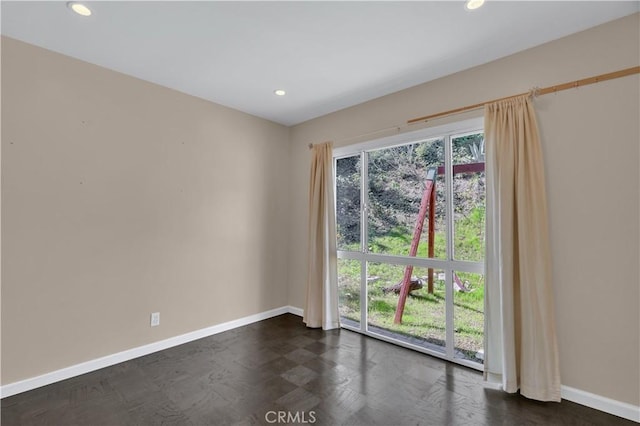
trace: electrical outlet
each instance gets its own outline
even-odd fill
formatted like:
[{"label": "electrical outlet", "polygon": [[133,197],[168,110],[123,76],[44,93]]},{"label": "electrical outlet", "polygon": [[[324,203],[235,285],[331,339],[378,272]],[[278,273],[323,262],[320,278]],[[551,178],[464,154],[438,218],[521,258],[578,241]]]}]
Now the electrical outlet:
[{"label": "electrical outlet", "polygon": [[160,313],[158,312],[154,312],[156,313],[151,313],[151,324],[150,324],[152,327],[157,326],[159,326],[160,322]]}]

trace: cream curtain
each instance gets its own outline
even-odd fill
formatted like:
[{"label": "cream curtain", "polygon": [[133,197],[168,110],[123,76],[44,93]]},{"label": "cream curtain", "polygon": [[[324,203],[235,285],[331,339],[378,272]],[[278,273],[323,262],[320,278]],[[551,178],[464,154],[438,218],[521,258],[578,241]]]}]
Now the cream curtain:
[{"label": "cream curtain", "polygon": [[504,391],[512,393],[518,391],[524,396],[541,401],[560,401],[560,379],[554,308],[543,161],[535,113],[532,102],[528,95],[485,105],[485,129],[487,177],[486,291],[485,378],[488,382],[500,383]]},{"label": "cream curtain", "polygon": [[308,327],[328,329],[340,327],[338,308],[336,230],[333,172],[332,143],[327,143],[313,145],[310,178],[309,197],[308,260],[307,294],[303,320]]}]

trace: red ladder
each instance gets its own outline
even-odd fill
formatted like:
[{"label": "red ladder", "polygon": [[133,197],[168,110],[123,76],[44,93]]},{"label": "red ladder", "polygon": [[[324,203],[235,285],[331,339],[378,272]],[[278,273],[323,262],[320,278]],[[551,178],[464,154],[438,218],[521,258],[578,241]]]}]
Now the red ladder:
[{"label": "red ladder", "polygon": [[[427,213],[429,213],[428,240],[428,257],[432,258],[434,254],[435,218],[435,197],[436,193],[435,188],[438,171],[436,167],[427,169],[426,185],[423,194],[419,210],[409,254],[412,258],[416,256],[419,243]],[[413,270],[413,265],[406,265],[397,308],[395,313],[394,324],[401,324],[404,309],[407,297],[409,293],[411,278]],[[428,268],[428,292],[433,294],[433,268]]]},{"label": "red ladder", "polygon": [[[409,255],[415,258],[427,212],[429,213],[428,246],[428,258],[434,258],[435,216],[435,181],[438,174],[444,174],[445,169],[444,166],[429,168],[427,172],[426,186],[422,198]],[[404,309],[407,297],[409,293],[411,277],[413,270],[413,265],[406,266],[397,307],[394,319],[394,324],[401,324]],[[454,165],[452,168],[453,175],[460,173],[472,173],[483,172],[485,169],[485,162]],[[433,268],[428,268],[428,293],[433,294]],[[454,273],[454,284],[457,289],[461,291],[469,291],[464,284],[460,282],[459,278]]]}]

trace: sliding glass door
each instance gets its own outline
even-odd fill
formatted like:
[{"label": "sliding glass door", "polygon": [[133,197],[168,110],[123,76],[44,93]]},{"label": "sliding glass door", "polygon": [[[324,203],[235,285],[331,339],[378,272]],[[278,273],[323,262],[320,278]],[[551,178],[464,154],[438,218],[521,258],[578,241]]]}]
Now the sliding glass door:
[{"label": "sliding glass door", "polygon": [[335,168],[338,251],[338,271],[340,310],[343,327],[474,367],[478,368],[483,360],[484,300],[484,246],[485,185],[483,133],[478,120],[380,140],[335,151]]}]

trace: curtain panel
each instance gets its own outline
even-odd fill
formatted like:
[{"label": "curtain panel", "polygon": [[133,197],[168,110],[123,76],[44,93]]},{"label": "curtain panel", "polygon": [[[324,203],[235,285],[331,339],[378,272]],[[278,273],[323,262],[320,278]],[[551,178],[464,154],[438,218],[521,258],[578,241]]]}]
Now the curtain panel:
[{"label": "curtain panel", "polygon": [[486,290],[485,345],[485,381],[501,384],[506,392],[514,393],[518,391],[526,397],[543,401],[560,401],[560,379],[553,294],[543,158],[534,108],[529,95],[485,105],[485,132],[487,176]]},{"label": "curtain panel", "polygon": [[337,272],[337,253],[335,207],[333,168],[332,142],[313,145],[310,175],[309,198],[308,245],[308,264],[307,293],[303,321],[308,327],[315,328],[321,327],[326,330],[340,327],[338,305]]}]

